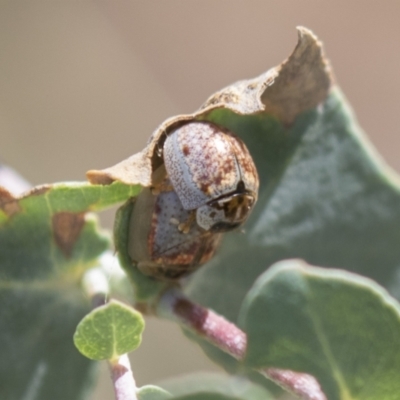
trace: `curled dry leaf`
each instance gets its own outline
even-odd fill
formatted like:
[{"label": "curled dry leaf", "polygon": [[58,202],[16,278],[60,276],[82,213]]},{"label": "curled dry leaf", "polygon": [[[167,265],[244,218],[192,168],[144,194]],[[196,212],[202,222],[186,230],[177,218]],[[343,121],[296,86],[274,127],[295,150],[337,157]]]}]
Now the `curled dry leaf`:
[{"label": "curled dry leaf", "polygon": [[198,111],[192,114],[173,117],[162,123],[151,136],[144,150],[109,168],[102,170],[92,170],[87,173],[88,180],[93,184],[101,184],[106,185],[116,181],[130,185],[139,184],[146,187],[152,186],[154,178],[153,172],[163,163],[158,151],[162,146],[167,134],[182,124],[195,120],[207,120],[207,114],[216,109],[225,108],[241,115],[264,113],[274,116],[288,126],[302,112],[315,107],[326,99],[333,82],[329,64],[324,55],[321,43],[311,31],[303,27],[298,27],[298,43],[291,56],[280,65],[253,79],[240,81],[219,91],[210,97]]}]

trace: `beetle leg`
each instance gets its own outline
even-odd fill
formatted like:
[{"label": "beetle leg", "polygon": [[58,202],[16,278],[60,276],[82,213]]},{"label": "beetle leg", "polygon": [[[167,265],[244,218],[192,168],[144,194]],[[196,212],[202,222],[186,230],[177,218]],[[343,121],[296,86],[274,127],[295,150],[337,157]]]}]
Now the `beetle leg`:
[{"label": "beetle leg", "polygon": [[178,225],[178,230],[185,234],[189,233],[190,229],[192,225],[195,220],[196,216],[195,211],[191,211],[186,221],[182,222]]},{"label": "beetle leg", "polygon": [[159,184],[152,187],[151,188],[151,193],[154,195],[158,195],[162,192],[169,192],[174,190],[173,186],[172,185],[169,180],[164,180],[163,182]]}]

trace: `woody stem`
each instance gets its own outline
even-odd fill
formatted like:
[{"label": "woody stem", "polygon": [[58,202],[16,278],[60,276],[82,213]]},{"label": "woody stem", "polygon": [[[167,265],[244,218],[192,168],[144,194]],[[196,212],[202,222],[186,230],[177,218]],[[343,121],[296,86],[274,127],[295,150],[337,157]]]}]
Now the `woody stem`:
[{"label": "woody stem", "polygon": [[[188,329],[230,355],[240,361],[244,359],[247,345],[247,335],[234,324],[228,321],[223,317],[210,310],[192,302],[187,298],[177,289],[171,289],[162,296],[157,307],[157,314],[162,317],[178,322],[182,327]],[[307,374],[273,368],[269,368],[258,371],[278,385],[299,398],[305,400],[327,400],[318,383],[315,378]]]}]

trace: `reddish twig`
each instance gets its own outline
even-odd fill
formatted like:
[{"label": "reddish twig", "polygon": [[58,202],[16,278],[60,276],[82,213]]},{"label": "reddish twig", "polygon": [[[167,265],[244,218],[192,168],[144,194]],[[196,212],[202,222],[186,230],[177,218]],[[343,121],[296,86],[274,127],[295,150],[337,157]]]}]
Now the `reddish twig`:
[{"label": "reddish twig", "polygon": [[269,368],[263,371],[260,371],[263,375],[294,395],[303,400],[328,400],[322,391],[318,381],[311,375],[304,373],[300,373],[288,370],[284,370],[273,368]]},{"label": "reddish twig", "polygon": [[114,361],[109,361],[109,362],[116,400],[137,400],[136,388],[136,384],[131,368],[129,359],[126,353]]},{"label": "reddish twig", "polygon": [[204,337],[221,349],[239,359],[243,357],[246,349],[246,336],[244,332],[240,330],[237,326],[229,322],[224,318],[194,303],[183,297],[175,297],[175,301],[173,304],[173,312],[179,319],[181,323],[189,324],[191,329],[200,335]]},{"label": "reddish twig", "polygon": [[[212,311],[192,302],[179,291],[174,289],[165,293],[161,298],[158,304],[157,311],[158,315],[175,321],[192,331],[225,352],[237,359],[242,360],[245,356],[247,341],[247,335],[234,324]],[[319,384],[313,376],[303,373],[273,368],[269,368],[259,371],[266,377],[286,390],[303,400],[328,400],[322,391]]]}]

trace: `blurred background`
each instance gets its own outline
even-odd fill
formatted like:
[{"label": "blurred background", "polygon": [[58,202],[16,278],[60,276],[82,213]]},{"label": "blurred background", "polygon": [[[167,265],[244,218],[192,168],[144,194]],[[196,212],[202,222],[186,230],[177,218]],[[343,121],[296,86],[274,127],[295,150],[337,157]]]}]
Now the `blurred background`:
[{"label": "blurred background", "polygon": [[[292,52],[297,40],[296,25],[303,25],[313,30],[324,43],[326,52],[332,63],[337,81],[352,105],[362,126],[378,150],[393,168],[400,171],[398,114],[400,101],[400,2],[366,0],[362,2],[307,0],[252,0],[240,1],[214,0],[126,1],[118,0],[42,1],[16,2],[0,0],[0,160],[14,167],[27,179],[34,184],[71,180],[84,180],[87,169],[108,167],[142,149],[153,130],[168,116],[194,111],[215,91],[237,80],[255,76],[278,64]],[[138,385],[151,383],[175,375],[198,370],[217,370],[194,344],[190,343],[173,324],[148,319],[143,344],[131,357]],[[102,365],[102,373],[93,400],[111,399],[113,395],[106,368]],[[113,211],[107,211],[101,217],[104,226],[112,228]]]}]

